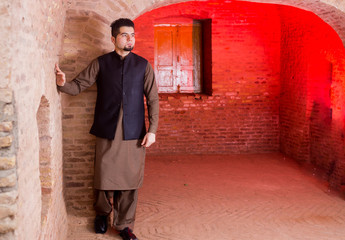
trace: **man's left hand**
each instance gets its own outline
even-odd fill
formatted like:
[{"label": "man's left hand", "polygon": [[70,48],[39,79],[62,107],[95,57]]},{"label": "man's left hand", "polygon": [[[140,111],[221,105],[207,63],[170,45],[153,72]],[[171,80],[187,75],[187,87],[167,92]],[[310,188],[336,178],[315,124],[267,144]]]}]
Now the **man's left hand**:
[{"label": "man's left hand", "polygon": [[151,146],[155,141],[156,136],[154,135],[156,134],[148,132],[143,139],[142,143],[141,144],[142,146],[147,147]]}]

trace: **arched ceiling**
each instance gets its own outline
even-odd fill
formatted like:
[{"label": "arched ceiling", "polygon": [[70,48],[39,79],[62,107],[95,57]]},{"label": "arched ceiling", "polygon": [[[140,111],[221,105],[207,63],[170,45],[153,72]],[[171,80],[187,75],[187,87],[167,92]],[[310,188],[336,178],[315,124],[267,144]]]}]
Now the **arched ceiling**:
[{"label": "arched ceiling", "polygon": [[[156,8],[176,3],[187,2],[186,0],[143,0],[139,1],[129,0],[117,0],[116,2],[113,0],[100,0],[91,2],[83,0],[79,0],[77,1],[68,1],[68,9],[74,9],[92,11],[102,13],[102,16],[110,22],[119,17],[126,17],[135,18],[146,12]],[[339,0],[262,0],[245,0],[248,2],[264,3],[273,4],[278,4],[290,6],[298,8],[315,13],[318,16],[332,27],[337,32],[345,47],[345,1]],[[224,2],[228,3],[236,1],[244,1],[242,0],[214,0],[214,2]],[[206,0],[198,0],[202,2]]]}]

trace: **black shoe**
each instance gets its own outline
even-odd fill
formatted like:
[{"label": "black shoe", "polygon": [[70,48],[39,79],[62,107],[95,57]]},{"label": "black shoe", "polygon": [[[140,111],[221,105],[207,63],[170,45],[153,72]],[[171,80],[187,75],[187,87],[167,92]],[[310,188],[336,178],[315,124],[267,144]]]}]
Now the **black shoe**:
[{"label": "black shoe", "polygon": [[107,216],[104,216],[98,215],[95,217],[94,224],[95,233],[99,233],[104,234],[107,230]]},{"label": "black shoe", "polygon": [[126,227],[126,228],[120,231],[120,236],[121,236],[123,240],[138,240],[136,236],[134,235],[132,230],[130,228]]}]

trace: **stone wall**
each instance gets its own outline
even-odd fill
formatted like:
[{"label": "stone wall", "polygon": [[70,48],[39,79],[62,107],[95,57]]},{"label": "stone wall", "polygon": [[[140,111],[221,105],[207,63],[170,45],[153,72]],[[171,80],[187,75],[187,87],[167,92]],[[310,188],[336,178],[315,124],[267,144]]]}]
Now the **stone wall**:
[{"label": "stone wall", "polygon": [[13,232],[17,226],[17,220],[16,216],[18,206],[17,201],[18,194],[17,187],[16,155],[16,137],[17,133],[15,123],[16,125],[16,117],[14,111],[13,92],[8,88],[0,89],[0,107],[2,110],[0,120],[0,146],[1,150],[0,159],[0,236],[3,235],[9,239],[13,237]]},{"label": "stone wall", "polygon": [[15,107],[13,92],[10,82],[11,80],[11,66],[12,62],[11,51],[11,39],[7,37],[11,35],[11,26],[10,13],[11,9],[9,5],[10,1],[2,1],[0,4],[0,20],[1,22],[0,29],[2,40],[0,44],[0,53],[2,57],[0,68],[0,73],[1,77],[0,84],[0,107],[1,111],[0,120],[0,146],[1,150],[0,155],[0,237],[7,239],[14,239],[14,231],[17,227],[17,219],[16,215],[18,206],[17,201],[18,197],[17,180],[16,160],[17,138],[17,133]]},{"label": "stone wall", "polygon": [[45,1],[13,0],[15,1],[1,1],[1,27],[1,51],[2,59],[1,66],[1,84],[0,99],[2,112],[1,119],[1,125],[0,204],[0,239],[64,239],[67,231],[67,218],[63,193],[62,168],[61,113],[60,98],[55,85],[54,63],[57,62],[60,54],[66,8],[66,3],[61,0]]}]

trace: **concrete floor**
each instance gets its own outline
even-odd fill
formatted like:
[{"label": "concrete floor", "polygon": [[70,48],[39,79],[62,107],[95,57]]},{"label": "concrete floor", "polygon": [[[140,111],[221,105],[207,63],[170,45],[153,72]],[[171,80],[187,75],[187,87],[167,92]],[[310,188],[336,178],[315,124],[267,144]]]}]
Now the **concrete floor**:
[{"label": "concrete floor", "polygon": [[[211,240],[216,239],[237,240],[345,240],[345,200],[338,194],[329,191],[326,184],[315,178],[312,173],[301,169],[297,164],[278,153],[272,154],[234,155],[194,155],[148,156],[146,164],[144,185],[139,194],[139,200],[135,233],[140,240]],[[95,239],[121,239],[112,229],[103,235],[93,233],[93,216],[79,217],[70,215],[69,220],[69,228],[68,239],[72,240]]]}]

